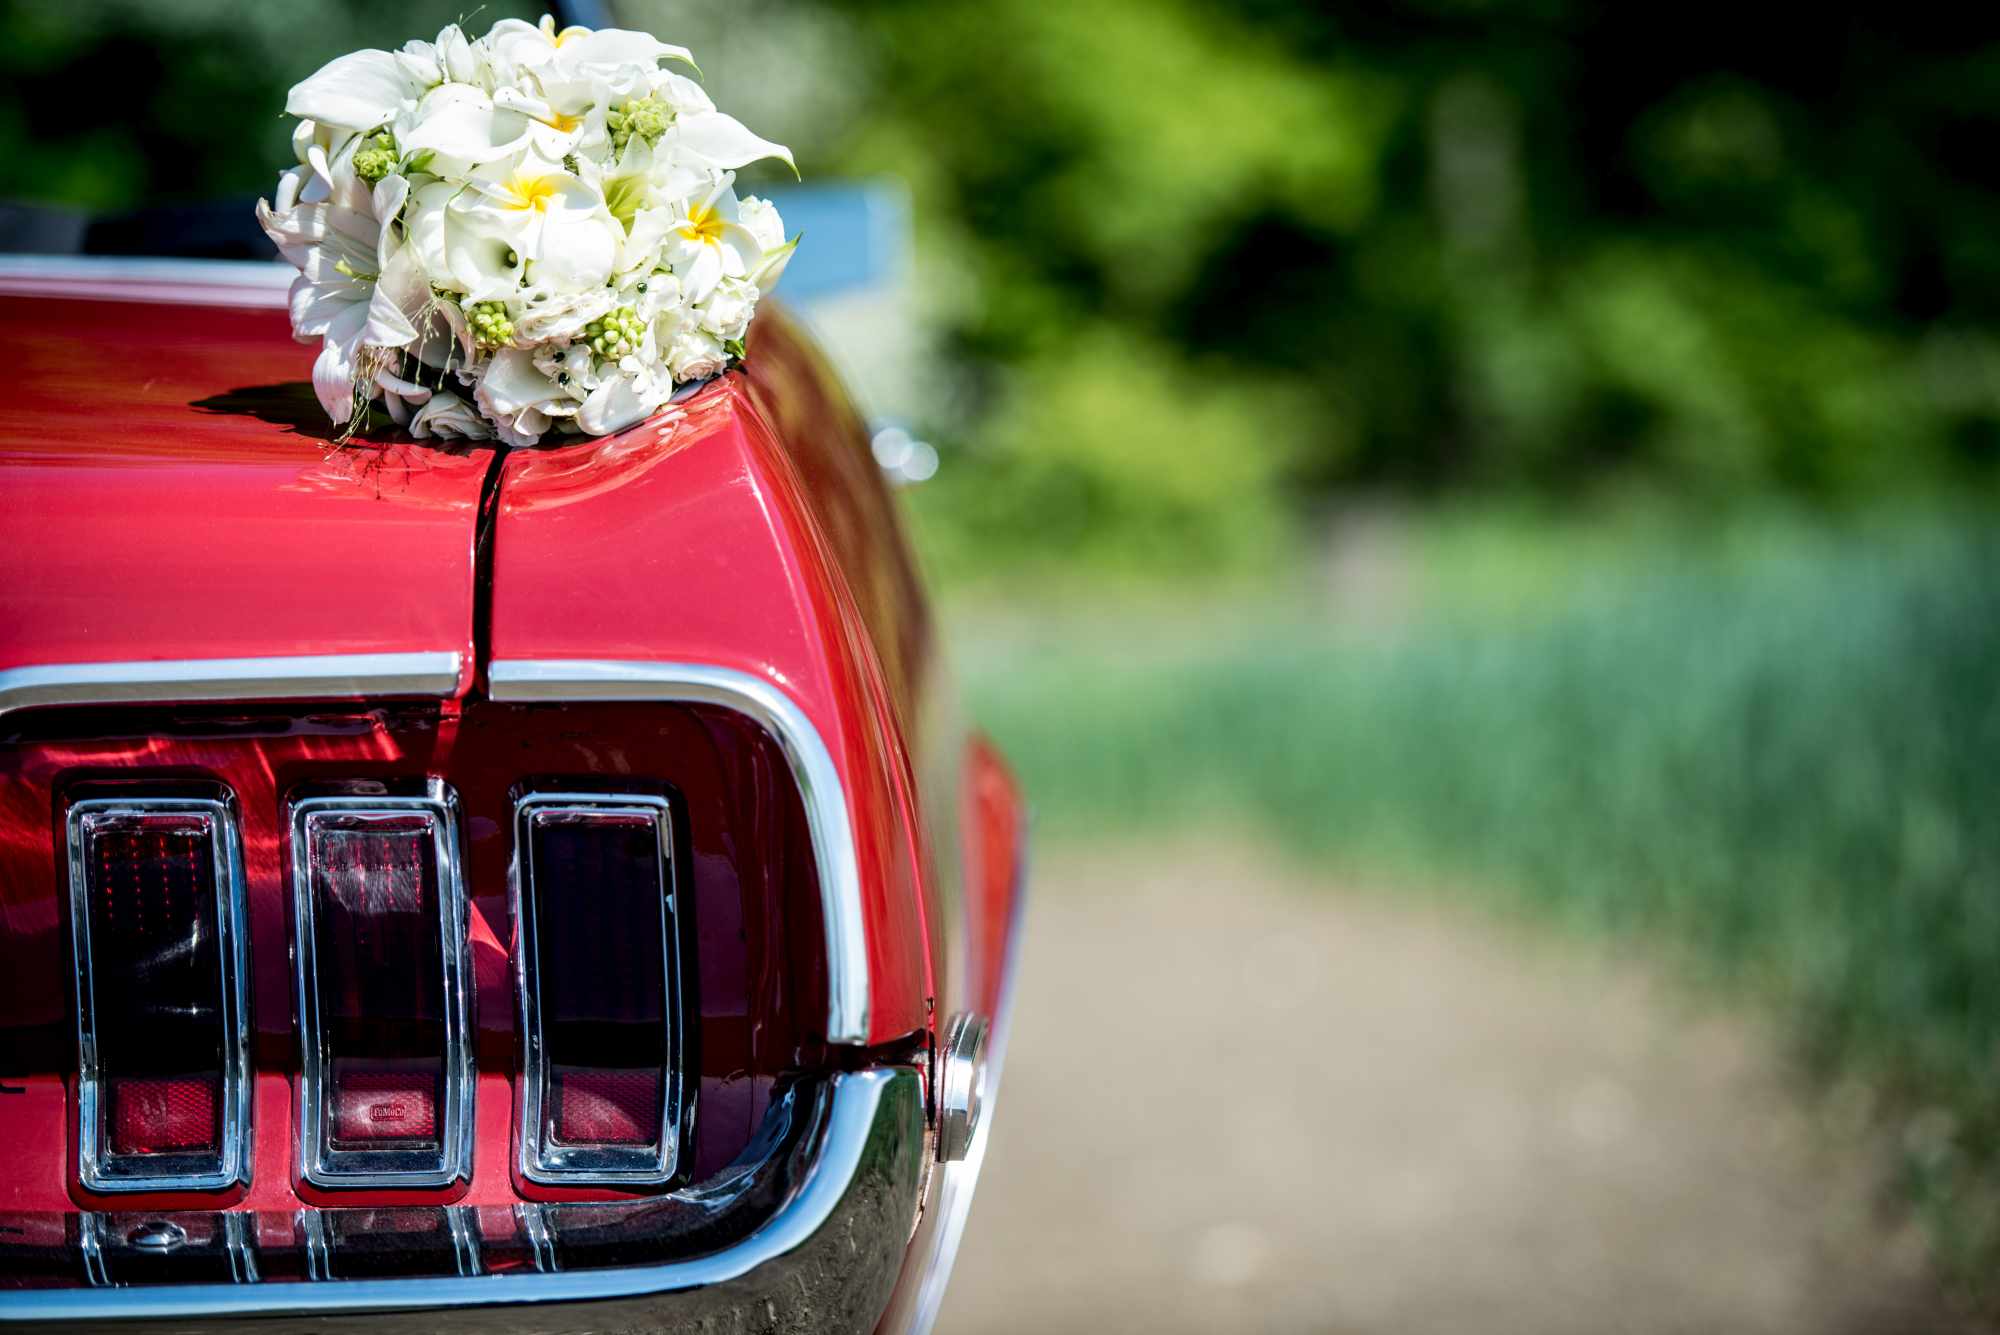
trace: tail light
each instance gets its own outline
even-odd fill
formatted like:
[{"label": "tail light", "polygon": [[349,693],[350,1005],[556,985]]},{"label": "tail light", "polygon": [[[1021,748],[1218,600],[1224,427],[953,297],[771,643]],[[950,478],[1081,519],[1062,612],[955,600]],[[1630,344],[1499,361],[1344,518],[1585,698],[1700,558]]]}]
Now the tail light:
[{"label": "tail light", "polygon": [[546,793],[525,798],[517,805],[515,894],[523,1045],[519,1135],[521,1173],[541,1183],[660,1184],[676,1172],[681,1099],[680,988],[670,809],[664,798]]},{"label": "tail light", "polygon": [[242,861],[230,808],[220,800],[160,799],[86,799],[70,806],[67,823],[79,1043],[79,1178],[86,1189],[105,1192],[217,1189],[248,1181],[250,1122]]},{"label": "tail light", "polygon": [[426,797],[311,797],[291,808],[301,1068],[299,1087],[300,1159],[305,1180],[324,1186],[442,1186],[469,1173],[474,1055],[469,1040],[467,911],[452,801],[441,786]]}]

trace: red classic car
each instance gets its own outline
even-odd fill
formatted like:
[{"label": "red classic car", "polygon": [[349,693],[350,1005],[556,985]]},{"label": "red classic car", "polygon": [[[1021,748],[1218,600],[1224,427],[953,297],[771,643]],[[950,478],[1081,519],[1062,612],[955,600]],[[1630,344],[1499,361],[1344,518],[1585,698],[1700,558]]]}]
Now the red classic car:
[{"label": "red classic car", "polygon": [[958,721],[923,592],[859,420],[818,356],[779,312],[759,315],[745,364],[625,434],[523,451],[369,440],[333,447],[289,332],[277,266],[69,259],[0,262],[0,338],[12,391],[0,425],[0,1159],[0,1323],[367,1326],[406,1329],[921,1330],[935,1314],[977,1173],[1004,1036],[1022,851],[1016,789],[996,752]]}]

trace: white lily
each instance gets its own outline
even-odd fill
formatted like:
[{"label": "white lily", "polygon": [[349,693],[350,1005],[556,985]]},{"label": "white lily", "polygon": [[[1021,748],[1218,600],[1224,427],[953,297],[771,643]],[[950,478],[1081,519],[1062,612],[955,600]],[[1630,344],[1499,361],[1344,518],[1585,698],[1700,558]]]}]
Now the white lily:
[{"label": "white lily", "polygon": [[[322,405],[335,422],[349,423],[374,395],[373,378],[384,353],[407,346],[418,337],[414,318],[430,295],[414,253],[383,222],[396,216],[409,187],[404,177],[391,176],[379,184],[362,209],[338,202],[298,203],[281,213],[260,199],[257,218],[288,261],[301,271],[289,294],[293,332],[300,341],[322,338],[321,351],[313,369],[313,385]],[[280,189],[281,202],[292,191]]]}]

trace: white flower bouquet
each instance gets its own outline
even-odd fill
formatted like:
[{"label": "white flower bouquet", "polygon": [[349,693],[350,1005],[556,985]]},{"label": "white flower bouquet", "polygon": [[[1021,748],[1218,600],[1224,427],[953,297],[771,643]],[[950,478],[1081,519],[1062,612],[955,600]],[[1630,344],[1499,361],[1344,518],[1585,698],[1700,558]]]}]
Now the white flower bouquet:
[{"label": "white flower bouquet", "polygon": [[776,282],[795,246],[771,203],[733,194],[734,170],[758,159],[793,157],[718,110],[696,81],[662,66],[662,60],[693,66],[690,52],[634,30],[564,28],[545,18],[539,26],[508,18],[474,41],[455,26],[394,52],[363,50],[338,58],[289,91],[297,165],[281,175],[274,202],[258,201],[258,220],[299,274],[289,296],[294,336],[322,341],[312,378],[320,402],[345,435],[360,427],[375,401],[418,438],[498,439],[510,446],[532,446],[552,430],[606,435],[645,419],[684,385],[717,374],[740,356],[757,301]]}]

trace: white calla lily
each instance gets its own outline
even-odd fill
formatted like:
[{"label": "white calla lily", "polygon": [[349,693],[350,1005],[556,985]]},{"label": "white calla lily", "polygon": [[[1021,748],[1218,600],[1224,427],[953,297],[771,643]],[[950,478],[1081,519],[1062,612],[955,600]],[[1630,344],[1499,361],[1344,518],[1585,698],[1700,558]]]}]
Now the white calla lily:
[{"label": "white calla lily", "polygon": [[286,113],[324,125],[355,132],[369,131],[387,122],[422,94],[425,86],[416,80],[394,53],[364,49],[335,59],[292,89],[286,101]]},{"label": "white calla lily", "polygon": [[797,172],[796,164],[790,149],[756,135],[734,118],[718,111],[683,115],[666,131],[658,148],[664,156],[687,160],[717,170],[733,170],[764,159],[779,159]]},{"label": "white calla lily", "polygon": [[708,298],[725,278],[743,279],[762,262],[763,249],[754,235],[739,223],[736,199],[725,176],[707,198],[690,203],[671,225],[663,252],[691,301],[698,303]]},{"label": "white calla lily", "polygon": [[494,98],[471,84],[445,83],[427,93],[398,129],[397,141],[407,154],[430,153],[443,160],[432,167],[463,171],[502,159],[518,151],[528,136],[528,118],[519,112],[496,104]]}]

